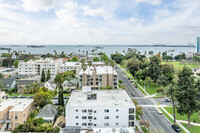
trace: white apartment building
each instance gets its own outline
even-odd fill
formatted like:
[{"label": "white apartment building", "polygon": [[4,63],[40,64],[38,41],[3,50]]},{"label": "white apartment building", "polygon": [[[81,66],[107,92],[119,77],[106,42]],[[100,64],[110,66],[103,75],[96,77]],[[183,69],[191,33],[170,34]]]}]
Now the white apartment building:
[{"label": "white apartment building", "polygon": [[48,58],[49,59],[41,60],[32,60],[25,62],[20,62],[18,66],[18,74],[21,75],[41,75],[43,68],[46,73],[47,73],[48,69],[50,70],[51,76],[51,77],[55,77],[60,71],[60,66],[62,62],[62,60],[55,60]]},{"label": "white apartment building", "polygon": [[62,64],[60,68],[60,72],[62,73],[66,71],[76,70],[74,71],[76,71],[76,75],[80,72],[81,68],[81,63],[79,62],[66,62]]},{"label": "white apartment building", "polygon": [[72,93],[66,106],[66,127],[81,127],[81,129],[106,128],[110,128],[108,127],[117,128],[127,128],[129,127],[134,128],[135,126],[135,109],[136,109],[134,104],[126,92],[126,91],[119,89],[121,90],[91,90],[87,91],[83,90],[84,91],[78,90],[74,90]]},{"label": "white apartment building", "polygon": [[109,86],[116,89],[119,87],[117,87],[118,77],[116,71],[110,66],[98,66],[96,67],[86,67],[88,68],[84,71],[82,68],[81,70],[78,77],[79,82],[79,86],[81,87],[86,86],[91,86],[93,90],[94,89],[99,89],[100,87],[107,88],[105,87]]},{"label": "white apartment building", "polygon": [[[80,62],[66,62],[62,64],[60,68],[60,72],[62,73],[66,71],[70,71],[75,70],[76,71],[76,75],[77,77],[80,71],[81,71],[82,65]],[[105,63],[101,62],[92,62],[92,66],[105,66]],[[85,64],[87,65],[87,61]]]}]

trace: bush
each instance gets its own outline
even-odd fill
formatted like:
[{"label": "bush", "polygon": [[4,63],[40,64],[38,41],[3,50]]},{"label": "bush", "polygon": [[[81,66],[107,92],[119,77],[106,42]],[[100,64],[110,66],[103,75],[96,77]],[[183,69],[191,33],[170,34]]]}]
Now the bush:
[{"label": "bush", "polygon": [[162,93],[163,95],[164,91],[164,88],[158,88],[157,91],[157,93]]},{"label": "bush", "polygon": [[121,80],[119,80],[119,83],[122,84],[124,82]]}]

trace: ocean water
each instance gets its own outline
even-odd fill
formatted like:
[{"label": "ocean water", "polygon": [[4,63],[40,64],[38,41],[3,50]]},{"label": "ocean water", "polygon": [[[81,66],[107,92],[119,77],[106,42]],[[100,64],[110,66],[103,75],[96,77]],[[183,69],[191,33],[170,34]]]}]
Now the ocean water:
[{"label": "ocean water", "polygon": [[[45,47],[41,48],[30,48],[25,45],[16,46],[6,45],[0,45],[0,47],[6,48],[10,48],[12,49],[11,51],[17,50],[15,51],[21,51],[26,53],[43,54],[49,53],[54,54],[54,49],[59,55],[63,50],[65,54],[75,53],[76,54],[85,54],[87,50],[89,54],[92,54],[92,50],[94,49],[95,45],[45,45]],[[146,50],[147,54],[149,51],[153,51],[155,53],[153,54],[161,52],[168,51],[168,54],[172,54],[173,56],[181,53],[182,52],[186,53],[191,52],[196,52],[196,48],[190,47],[135,47],[119,45],[102,45],[103,49],[97,49],[97,51],[95,53],[103,52],[107,54],[109,56],[113,53],[117,52],[122,54],[126,54],[123,52],[128,50],[128,48],[133,48],[139,51],[143,54]],[[0,50],[0,53],[7,52],[7,50]],[[169,52],[172,51],[173,49],[173,52]]]}]

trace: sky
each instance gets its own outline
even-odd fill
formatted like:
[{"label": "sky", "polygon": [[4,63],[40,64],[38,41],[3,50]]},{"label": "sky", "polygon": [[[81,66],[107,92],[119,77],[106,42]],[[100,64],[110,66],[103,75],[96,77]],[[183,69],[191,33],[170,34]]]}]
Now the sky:
[{"label": "sky", "polygon": [[103,45],[148,44],[181,44],[196,43],[196,37],[200,35],[200,0],[0,0],[0,44],[19,44],[17,45],[26,44],[44,44],[75,45]]}]

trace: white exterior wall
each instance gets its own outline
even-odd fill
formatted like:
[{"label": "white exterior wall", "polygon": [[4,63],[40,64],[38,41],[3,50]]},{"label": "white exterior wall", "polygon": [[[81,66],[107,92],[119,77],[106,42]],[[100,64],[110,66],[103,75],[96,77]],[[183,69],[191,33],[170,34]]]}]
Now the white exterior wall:
[{"label": "white exterior wall", "polygon": [[[97,107],[99,106],[93,107],[80,107],[70,106],[66,106],[66,126],[81,126],[83,129],[94,128],[114,127],[129,127],[129,108],[133,108],[135,107],[127,106],[111,106]],[[88,113],[88,109],[92,109],[93,111],[92,113]],[[82,110],[83,110],[86,109],[87,111],[87,113],[83,113]],[[87,119],[82,119],[82,116],[87,116]],[[90,120],[89,121],[88,116],[92,116],[93,118]],[[87,123],[87,126],[82,126],[82,123]],[[88,123],[93,123],[93,126],[88,126]],[[104,117],[109,115],[109,119],[105,119]],[[109,111],[108,113],[103,111],[105,111],[105,109],[108,109]],[[110,123],[109,124],[108,126],[103,125],[106,123]],[[135,116],[135,112],[134,110],[134,114],[131,114]],[[96,117],[96,120],[94,120],[94,117]],[[75,117],[78,116],[78,119]],[[118,110],[118,111],[115,110],[119,109]],[[78,110],[78,112],[75,111]],[[96,111],[96,113],[93,112]],[[115,117],[118,116],[118,118]],[[95,123],[96,125],[96,126],[94,125]],[[117,124],[118,122],[118,126]],[[78,122],[78,125],[77,124]]]},{"label": "white exterior wall", "polygon": [[51,76],[51,77],[55,77],[59,72],[60,68],[59,63],[55,62],[31,62],[27,61],[29,62],[20,62],[18,68],[18,74],[21,75],[41,75],[43,67],[46,73],[47,73],[48,69],[50,70]]}]

